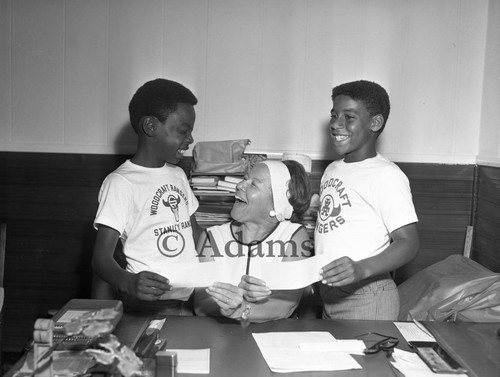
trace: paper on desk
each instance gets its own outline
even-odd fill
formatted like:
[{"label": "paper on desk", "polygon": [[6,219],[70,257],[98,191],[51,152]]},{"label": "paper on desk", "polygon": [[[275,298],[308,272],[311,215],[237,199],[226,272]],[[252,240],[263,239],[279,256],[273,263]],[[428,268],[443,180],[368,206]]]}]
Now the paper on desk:
[{"label": "paper on desk", "polygon": [[[278,263],[264,263],[253,266],[250,274],[265,281],[268,287],[272,290],[278,290],[297,289],[305,287],[319,280],[319,270],[330,261],[326,256],[315,256],[303,260]],[[234,271],[222,268],[220,264],[212,262],[201,263],[193,262],[191,263],[181,263],[165,264],[152,270],[152,271],[168,278],[172,286],[177,287],[207,287],[212,285],[216,282],[221,282],[230,283],[237,286],[240,282],[240,276],[235,281]]]},{"label": "paper on desk", "polygon": [[437,377],[435,376],[444,377],[466,377],[466,374],[457,374],[441,373],[437,374],[432,371],[418,355],[418,354],[405,351],[395,348],[392,357],[395,360],[390,363],[406,377]]},{"label": "paper on desk", "polygon": [[435,338],[422,330],[413,322],[393,322],[403,336],[407,342],[415,341],[419,341],[436,342]]},{"label": "paper on desk", "polygon": [[351,354],[360,355],[364,355],[363,351],[366,347],[365,343],[362,340],[352,339],[333,340],[335,341],[310,343],[308,342],[300,343],[299,346],[302,351],[324,351],[345,352]]},{"label": "paper on desk", "polygon": [[165,351],[176,352],[177,354],[177,373],[194,374],[210,374],[210,349],[208,348],[206,349],[168,349]]},{"label": "paper on desk", "polygon": [[338,352],[330,350],[314,350],[308,351],[301,349],[301,344],[309,344],[309,349],[311,344],[318,343],[323,344],[336,341],[334,337],[329,332],[272,332],[268,333],[254,333],[252,334],[263,356],[271,371],[281,373],[305,371],[332,371],[339,370],[362,369],[358,362],[346,352]]}]

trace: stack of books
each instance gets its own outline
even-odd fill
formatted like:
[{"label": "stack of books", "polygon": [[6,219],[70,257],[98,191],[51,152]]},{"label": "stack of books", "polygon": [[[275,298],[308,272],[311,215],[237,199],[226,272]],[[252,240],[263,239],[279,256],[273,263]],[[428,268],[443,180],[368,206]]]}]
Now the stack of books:
[{"label": "stack of books", "polygon": [[191,176],[191,184],[194,194],[198,196],[201,195],[224,195],[231,194],[235,193],[237,183],[243,179],[237,176]]},{"label": "stack of books", "polygon": [[217,185],[218,185],[219,177],[217,176],[192,176],[191,179],[191,185],[194,193],[197,194],[197,193],[201,194],[206,192],[210,193],[218,190]]},{"label": "stack of books", "polygon": [[230,212],[235,200],[234,194],[236,190],[237,183],[243,179],[243,176],[214,175],[198,175],[191,173],[191,185],[193,192],[197,197],[199,201],[199,207],[195,214],[198,223],[203,227],[222,224],[231,221]]},{"label": "stack of books", "polygon": [[233,193],[236,191],[236,187],[238,183],[242,180],[242,178],[237,176],[225,176],[223,179],[219,179],[218,183],[217,184],[217,188],[220,190],[225,190]]},{"label": "stack of books", "polygon": [[230,212],[234,202],[231,202],[205,203],[201,202],[199,207],[195,214],[196,219],[198,223],[204,228],[215,225],[217,225],[231,221]]}]

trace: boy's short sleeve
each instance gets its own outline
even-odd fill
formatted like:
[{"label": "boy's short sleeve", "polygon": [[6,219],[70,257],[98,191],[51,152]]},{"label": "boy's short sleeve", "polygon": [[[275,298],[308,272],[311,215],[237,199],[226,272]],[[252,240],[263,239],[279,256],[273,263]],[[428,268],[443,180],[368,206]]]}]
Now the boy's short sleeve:
[{"label": "boy's short sleeve", "polygon": [[122,177],[120,175],[111,173],[106,178],[101,186],[98,196],[99,204],[93,227],[97,229],[100,224],[110,227],[118,231],[122,235],[127,223],[133,202],[132,197],[132,191],[128,182]]},{"label": "boy's short sleeve", "polygon": [[186,189],[188,197],[188,211],[190,216],[194,214],[198,208],[199,207],[199,203],[197,198],[193,192],[186,177],[186,179],[187,189]]},{"label": "boy's short sleeve", "polygon": [[405,174],[397,167],[393,169],[389,169],[378,176],[373,191],[373,200],[374,206],[389,232],[396,230],[401,227],[418,221],[418,219],[413,202],[409,181]]}]

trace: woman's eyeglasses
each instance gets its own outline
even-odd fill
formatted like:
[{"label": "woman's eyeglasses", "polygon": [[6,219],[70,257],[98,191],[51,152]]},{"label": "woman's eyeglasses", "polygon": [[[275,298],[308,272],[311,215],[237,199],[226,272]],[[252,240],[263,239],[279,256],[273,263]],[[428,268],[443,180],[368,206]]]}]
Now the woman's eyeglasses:
[{"label": "woman's eyeglasses", "polygon": [[365,343],[375,341],[374,344],[364,349],[363,352],[366,354],[374,354],[380,352],[378,351],[383,351],[388,358],[392,355],[395,346],[399,343],[399,339],[395,337],[390,336],[374,332],[370,332],[356,336],[356,338],[360,338],[367,337],[371,335],[375,335],[376,337],[380,337],[383,339],[369,340],[370,339],[365,340],[363,339]]}]

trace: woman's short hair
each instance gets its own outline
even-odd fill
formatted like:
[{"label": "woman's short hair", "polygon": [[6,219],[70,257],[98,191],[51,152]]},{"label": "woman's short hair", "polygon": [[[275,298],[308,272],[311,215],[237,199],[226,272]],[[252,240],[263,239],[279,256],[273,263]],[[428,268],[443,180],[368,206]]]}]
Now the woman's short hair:
[{"label": "woman's short hair", "polygon": [[296,222],[300,221],[303,215],[309,207],[311,196],[311,187],[309,178],[302,164],[293,160],[284,160],[283,162],[288,168],[291,178],[288,187],[289,194],[290,196],[288,200],[293,208],[293,212],[291,220],[292,222]]}]

